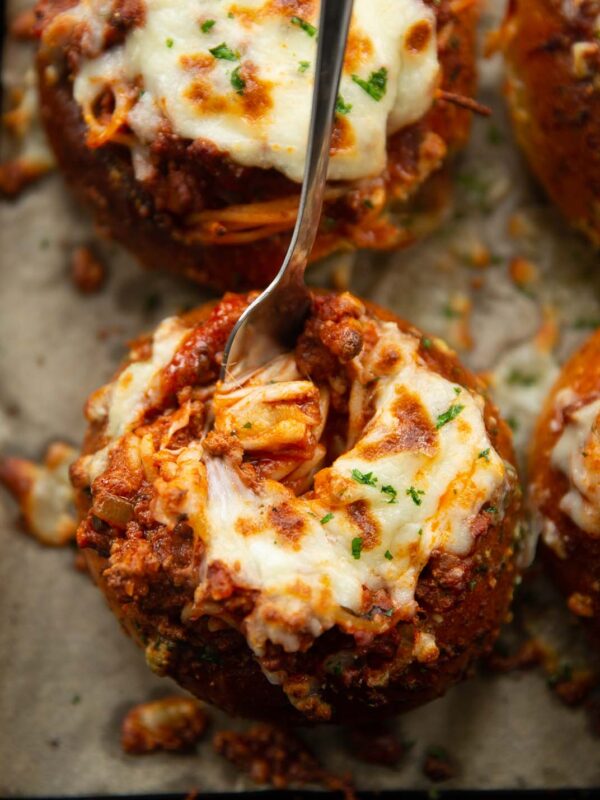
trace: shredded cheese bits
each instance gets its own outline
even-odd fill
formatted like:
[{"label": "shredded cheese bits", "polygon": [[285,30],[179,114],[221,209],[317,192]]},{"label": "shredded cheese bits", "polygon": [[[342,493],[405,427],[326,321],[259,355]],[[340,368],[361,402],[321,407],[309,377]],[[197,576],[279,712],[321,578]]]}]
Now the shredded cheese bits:
[{"label": "shredded cheese bits", "polygon": [[[108,48],[102,37],[105,0],[83,0],[60,15],[88,26],[96,49],[87,48],[74,81],[74,94],[94,135],[87,143],[99,147],[105,140],[97,128],[112,126],[92,115],[100,94],[109,87],[116,101],[115,125],[128,124],[142,143],[151,142],[162,123],[183,138],[208,141],[243,166],[277,169],[295,182],[302,179],[313,84],[318,31],[318,3],[303,3],[301,16],[298,3],[285,0],[245,0],[236,4],[222,0],[145,0],[144,18],[126,34],[124,43]],[[386,166],[386,136],[421,118],[431,106],[439,73],[434,14],[422,0],[356,0],[337,113],[344,118],[344,145],[335,148],[330,165],[331,180],[356,180],[380,174]]]}]

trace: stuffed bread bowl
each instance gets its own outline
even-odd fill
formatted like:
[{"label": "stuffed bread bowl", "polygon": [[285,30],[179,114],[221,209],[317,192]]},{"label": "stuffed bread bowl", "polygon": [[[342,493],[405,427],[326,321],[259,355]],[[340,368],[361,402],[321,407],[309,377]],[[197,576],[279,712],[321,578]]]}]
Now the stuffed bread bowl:
[{"label": "stuffed bread bowl", "polygon": [[500,38],[507,65],[506,93],[516,135],[532,170],[553,201],[571,223],[586,234],[596,245],[600,244],[600,162],[598,152],[600,133],[600,7],[597,1],[565,2],[561,0],[511,0]]},{"label": "stuffed bread bowl", "polygon": [[598,435],[600,428],[600,331],[596,331],[565,365],[546,402],[538,423],[532,446],[530,462],[531,498],[538,515],[542,552],[552,575],[565,594],[570,610],[584,621],[594,637],[600,641],[600,504],[599,487],[600,449]]},{"label": "stuffed bread bowl", "polygon": [[[66,179],[83,203],[91,208],[100,228],[123,244],[147,267],[168,269],[220,289],[254,288],[267,284],[280,265],[295,221],[306,143],[316,48],[318,5],[314,0],[245,0],[239,3],[205,0],[40,0],[37,9],[40,39],[38,62],[41,111],[48,137]],[[356,0],[337,112],[326,202],[313,259],[344,247],[391,248],[409,243],[440,216],[447,192],[446,160],[467,138],[470,112],[452,103],[474,92],[476,0]]]},{"label": "stuffed bread bowl", "polygon": [[216,383],[223,346],[249,296],[228,294],[217,304],[163,322],[153,335],[138,340],[117,377],[90,397],[86,408],[89,427],[83,453],[71,470],[81,517],[77,538],[96,580],[126,631],[144,648],[149,665],[160,674],[172,676],[194,694],[235,714],[284,722],[361,721],[406,710],[438,696],[467,674],[476,657],[490,648],[508,611],[515,578],[520,499],[509,430],[474,379],[443,343],[351,295],[317,294],[294,351],[278,358],[233,389]]}]

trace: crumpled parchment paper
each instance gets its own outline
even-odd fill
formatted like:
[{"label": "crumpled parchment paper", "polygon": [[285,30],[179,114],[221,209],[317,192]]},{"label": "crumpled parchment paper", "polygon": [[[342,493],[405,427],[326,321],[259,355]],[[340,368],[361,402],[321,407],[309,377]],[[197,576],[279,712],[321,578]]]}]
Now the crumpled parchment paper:
[{"label": "crumpled parchment paper", "polygon": [[[476,119],[471,144],[457,168],[457,198],[444,226],[429,240],[401,254],[344,256],[333,261],[338,273],[352,266],[351,290],[389,307],[427,330],[447,338],[473,369],[493,373],[497,398],[514,425],[521,455],[542,397],[561,362],[600,321],[598,256],[570,231],[529,178],[508,129],[500,93],[502,66],[497,58],[482,64],[480,100],[494,106],[493,120]],[[83,795],[242,790],[252,785],[211,752],[209,737],[192,756],[159,754],[142,758],[123,755],[119,742],[120,721],[130,705],[170,693],[176,687],[149,672],[142,655],[124,635],[89,578],[73,569],[73,551],[44,549],[15,528],[15,505],[3,493],[0,499],[0,795]],[[84,298],[67,278],[71,250],[95,238],[89,220],[69,196],[55,173],[0,209],[0,451],[38,458],[51,438],[77,443],[83,431],[82,405],[87,394],[108,378],[124,352],[124,342],[177,310],[201,302],[206,296],[196,287],[165,275],[143,273],[119,247],[104,243],[100,249],[111,273],[103,292]],[[547,688],[539,671],[477,678],[452,690],[446,697],[399,719],[396,727],[415,744],[402,765],[392,770],[360,764],[351,757],[339,729],[318,729],[310,733],[311,742],[331,770],[353,771],[360,789],[431,788],[420,769],[427,746],[444,745],[458,761],[461,773],[443,788],[589,787],[600,784],[599,744],[589,734],[584,713],[563,707]],[[530,609],[529,629],[562,642],[579,641],[579,631],[552,590],[542,587]],[[22,79],[28,48],[8,42],[5,52],[4,82],[15,85]],[[511,277],[511,259],[525,258],[534,265],[538,278],[519,288]],[[542,326],[559,328],[556,347],[543,350],[532,341]],[[328,284],[332,262],[313,268],[312,281]],[[483,25],[498,19],[503,2],[489,2]],[[215,711],[215,727],[232,723]],[[522,374],[535,374],[535,380],[516,380]],[[23,4],[14,0],[8,18]]]}]

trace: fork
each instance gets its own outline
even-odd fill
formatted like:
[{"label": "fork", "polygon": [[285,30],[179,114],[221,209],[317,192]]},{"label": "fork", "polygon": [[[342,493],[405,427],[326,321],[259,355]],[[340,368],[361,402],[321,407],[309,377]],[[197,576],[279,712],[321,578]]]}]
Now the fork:
[{"label": "fork", "polygon": [[298,214],[290,245],[280,270],[269,286],[249,305],[236,324],[225,347],[220,377],[223,382],[239,380],[240,375],[252,372],[283,352],[289,350],[302,327],[310,306],[310,295],[304,280],[304,274],[310,253],[316,239],[325,190],[335,110],[354,0],[321,0],[317,58],[307,154]]}]

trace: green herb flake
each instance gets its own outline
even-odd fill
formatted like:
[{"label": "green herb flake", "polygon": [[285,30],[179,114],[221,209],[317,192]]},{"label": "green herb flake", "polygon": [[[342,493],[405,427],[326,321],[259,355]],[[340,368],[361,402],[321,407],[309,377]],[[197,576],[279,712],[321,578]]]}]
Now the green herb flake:
[{"label": "green herb flake", "polygon": [[240,74],[241,67],[239,66],[232,71],[230,81],[232,86],[238,95],[243,95],[244,93],[246,83]]},{"label": "green herb flake", "polygon": [[538,382],[538,377],[529,373],[525,373],[517,368],[513,368],[509,373],[506,380],[509,385],[516,385],[526,387],[530,387],[534,385]]},{"label": "green herb flake", "polygon": [[422,490],[418,490],[413,486],[406,490],[406,495],[411,497],[416,506],[420,506],[422,503],[422,496],[426,493]]},{"label": "green herb flake", "polygon": [[489,126],[487,136],[488,141],[491,145],[498,146],[504,142],[504,136],[502,132],[496,125],[493,124]]},{"label": "green herb flake", "polygon": [[367,473],[363,473],[357,469],[353,469],[351,474],[353,479],[359,484],[371,486],[375,486],[377,482],[377,478],[373,476],[372,472]]},{"label": "green herb flake", "polygon": [[479,453],[478,455],[478,459],[483,459],[487,462],[489,462],[489,456],[491,449],[492,448],[487,448]]},{"label": "green herb flake", "polygon": [[387,87],[388,70],[384,66],[379,70],[371,73],[368,80],[364,80],[354,73],[351,79],[366,92],[371,97],[378,102],[385,96]]},{"label": "green herb flake", "polygon": [[397,490],[391,485],[381,486],[381,492],[389,496],[388,504],[393,504],[397,502]]},{"label": "green herb flake", "polygon": [[297,16],[292,16],[290,20],[291,24],[301,28],[305,32],[311,37],[315,37],[317,32],[317,28],[307,21]]},{"label": "green herb flake", "polygon": [[308,61],[300,61],[299,63],[298,70],[301,74],[307,71],[310,67],[310,62]]},{"label": "green herb flake", "polygon": [[246,422],[243,426],[244,429],[251,429],[252,427],[252,423],[250,422]]},{"label": "green herb flake", "polygon": [[577,319],[573,322],[572,327],[577,330],[594,329],[600,327],[600,318],[587,318],[583,317]]},{"label": "green herb flake", "polygon": [[165,43],[168,48],[172,48],[174,44],[174,40],[170,37],[166,39]]},{"label": "green herb flake", "polygon": [[363,545],[363,538],[357,537],[352,539],[351,548],[352,555],[354,559],[358,560],[360,559]]},{"label": "green herb flake", "polygon": [[456,310],[449,305],[447,305],[441,310],[444,316],[449,319],[459,318],[463,315],[460,311]]},{"label": "green herb flake", "polygon": [[324,525],[331,521],[334,517],[334,513],[328,512],[320,521],[321,524]]},{"label": "green herb flake", "polygon": [[421,344],[424,349],[429,349],[431,348],[433,344],[431,339],[427,337],[423,337],[421,341]]},{"label": "green herb flake", "polygon": [[352,109],[352,104],[346,103],[341,95],[338,95],[336,102],[335,110],[337,114],[342,115],[347,115]]},{"label": "green herb flake", "polygon": [[444,748],[440,746],[428,746],[426,753],[427,756],[432,757],[441,761],[448,762],[450,761],[450,757],[448,751]]},{"label": "green herb flake", "polygon": [[514,432],[518,432],[517,431],[519,427],[519,423],[517,419],[513,417],[507,417],[506,420],[507,423],[512,430]]},{"label": "green herb flake", "polygon": [[209,49],[209,52],[217,59],[232,61],[235,61],[239,59],[239,53],[235,52],[229,48],[224,42],[213,48]]},{"label": "green herb flake", "polygon": [[367,197],[363,201],[363,206],[366,208],[370,209],[374,209],[376,207],[371,199]]},{"label": "green herb flake", "polygon": [[436,430],[438,430],[453,420],[464,410],[464,406],[460,404],[452,404],[447,411],[437,416]]},{"label": "green herb flake", "polygon": [[200,27],[202,32],[204,33],[208,33],[214,26],[216,24],[216,20],[212,19],[208,19],[203,22]]},{"label": "green herb flake", "polygon": [[390,561],[393,560],[393,556],[390,550],[386,550],[384,554],[385,559],[390,560]]}]

